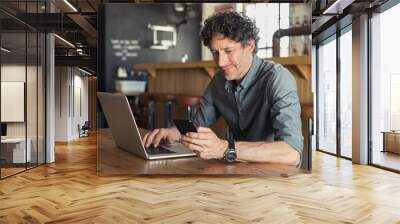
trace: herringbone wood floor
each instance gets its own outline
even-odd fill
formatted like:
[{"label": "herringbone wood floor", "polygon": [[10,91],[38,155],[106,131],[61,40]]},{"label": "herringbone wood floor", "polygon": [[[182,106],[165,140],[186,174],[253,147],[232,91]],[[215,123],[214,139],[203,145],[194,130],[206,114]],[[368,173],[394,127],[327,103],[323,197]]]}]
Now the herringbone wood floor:
[{"label": "herringbone wood floor", "polygon": [[149,177],[97,177],[96,172],[96,144],[94,136],[66,144],[57,144],[56,163],[40,167],[7,179],[0,181],[0,223],[179,223],[374,223],[400,223],[400,175],[375,168],[366,166],[352,165],[350,161],[340,159],[321,153],[314,153],[313,173],[286,178],[268,177]]}]

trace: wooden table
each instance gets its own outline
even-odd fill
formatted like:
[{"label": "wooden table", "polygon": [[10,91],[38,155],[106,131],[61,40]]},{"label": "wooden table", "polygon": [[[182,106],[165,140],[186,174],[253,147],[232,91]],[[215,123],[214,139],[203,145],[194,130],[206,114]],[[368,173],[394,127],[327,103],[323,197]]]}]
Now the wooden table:
[{"label": "wooden table", "polygon": [[182,175],[186,176],[201,175],[220,175],[224,176],[239,175],[276,176],[288,177],[300,173],[305,173],[305,171],[292,166],[278,164],[262,163],[250,163],[240,162],[232,164],[228,164],[221,160],[203,160],[196,157],[156,160],[146,160],[131,153],[125,151],[117,147],[114,142],[109,129],[99,129],[97,135],[97,145],[98,149],[97,158],[97,167],[98,175]]}]

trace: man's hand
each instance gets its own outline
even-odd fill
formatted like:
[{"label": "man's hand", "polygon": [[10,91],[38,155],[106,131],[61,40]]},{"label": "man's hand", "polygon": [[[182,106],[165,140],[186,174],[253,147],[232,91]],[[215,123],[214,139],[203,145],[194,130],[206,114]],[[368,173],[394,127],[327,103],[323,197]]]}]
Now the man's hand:
[{"label": "man's hand", "polygon": [[147,133],[143,138],[143,142],[146,148],[151,146],[152,144],[155,148],[156,147],[158,146],[161,140],[163,140],[168,144],[174,143],[175,142],[179,142],[181,138],[181,135],[176,127],[167,128],[155,129],[151,132]]},{"label": "man's hand", "polygon": [[211,129],[203,127],[199,127],[197,132],[191,132],[186,134],[186,136],[182,136],[182,144],[190,149],[195,151],[200,158],[205,159],[219,159],[223,158],[225,152],[228,146],[227,141],[219,139],[216,135]]}]

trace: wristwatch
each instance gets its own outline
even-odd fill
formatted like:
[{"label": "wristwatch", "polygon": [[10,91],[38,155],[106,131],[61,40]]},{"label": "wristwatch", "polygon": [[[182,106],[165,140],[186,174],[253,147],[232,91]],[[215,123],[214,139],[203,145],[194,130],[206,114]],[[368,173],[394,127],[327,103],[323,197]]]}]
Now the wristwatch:
[{"label": "wristwatch", "polygon": [[224,154],[224,160],[229,163],[235,162],[237,158],[237,155],[234,142],[233,135],[229,130],[228,133],[228,147]]},{"label": "wristwatch", "polygon": [[236,161],[237,156],[235,148],[233,148],[227,147],[229,148],[225,151],[224,156],[224,158],[226,162],[231,163]]}]

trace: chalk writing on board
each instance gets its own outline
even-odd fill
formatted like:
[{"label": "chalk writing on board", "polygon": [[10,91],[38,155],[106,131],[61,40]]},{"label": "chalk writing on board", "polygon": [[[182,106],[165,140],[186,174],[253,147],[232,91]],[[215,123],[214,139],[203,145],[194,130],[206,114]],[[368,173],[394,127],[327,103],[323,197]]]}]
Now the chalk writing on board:
[{"label": "chalk writing on board", "polygon": [[112,48],[116,57],[121,57],[119,58],[123,61],[127,60],[127,58],[131,58],[138,57],[138,51],[140,51],[141,47],[138,40],[118,39],[111,39]]}]

